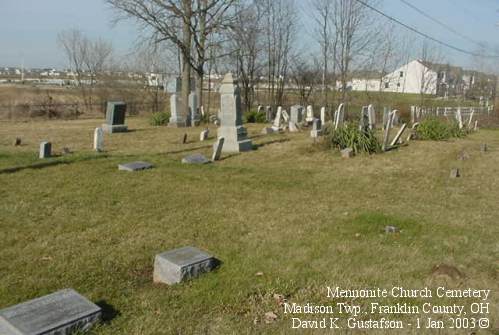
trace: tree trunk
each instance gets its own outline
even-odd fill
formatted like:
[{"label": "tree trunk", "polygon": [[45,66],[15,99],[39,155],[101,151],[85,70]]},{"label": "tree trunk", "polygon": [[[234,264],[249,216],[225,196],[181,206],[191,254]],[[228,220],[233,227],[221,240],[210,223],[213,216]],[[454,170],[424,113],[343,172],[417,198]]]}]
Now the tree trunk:
[{"label": "tree trunk", "polygon": [[190,21],[192,14],[192,4],[191,0],[183,0],[182,4],[184,8],[185,17],[183,21],[183,42],[184,48],[182,51],[182,73],[181,96],[180,103],[182,111],[182,115],[185,116],[188,125],[190,122],[189,108],[188,103],[190,91],[191,64],[190,61],[192,35],[190,27]]}]

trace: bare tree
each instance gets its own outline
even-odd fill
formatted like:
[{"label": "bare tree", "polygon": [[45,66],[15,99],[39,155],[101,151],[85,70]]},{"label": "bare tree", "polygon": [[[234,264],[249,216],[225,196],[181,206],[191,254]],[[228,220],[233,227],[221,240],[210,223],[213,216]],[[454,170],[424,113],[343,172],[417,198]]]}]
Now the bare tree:
[{"label": "bare tree", "polygon": [[[296,57],[292,62],[290,77],[297,90],[300,97],[300,104],[304,106],[308,105],[310,96],[313,92],[315,87],[320,84],[321,79],[319,79],[321,73],[320,66],[318,60],[312,63],[305,60],[301,57]],[[322,78],[322,84],[324,81]]]}]

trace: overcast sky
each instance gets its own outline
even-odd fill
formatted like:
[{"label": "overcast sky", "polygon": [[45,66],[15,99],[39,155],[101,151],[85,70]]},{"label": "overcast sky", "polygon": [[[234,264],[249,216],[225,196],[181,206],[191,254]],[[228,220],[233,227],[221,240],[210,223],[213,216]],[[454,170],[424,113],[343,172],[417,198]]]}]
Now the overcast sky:
[{"label": "overcast sky", "polygon": [[[0,0],[0,66],[20,66],[23,60],[26,67],[52,67],[61,68],[67,66],[64,57],[56,42],[57,33],[64,29],[77,28],[83,31],[90,37],[101,37],[111,40],[118,54],[123,55],[130,52],[136,38],[136,27],[132,24],[121,23],[114,27],[111,24],[113,14],[103,0]],[[477,41],[486,41],[492,45],[499,45],[499,0],[406,0],[439,20],[453,27],[456,31]],[[426,33],[461,48],[474,51],[477,47],[473,43],[456,35],[425,18],[398,0],[384,0],[381,8],[385,12]],[[443,48],[447,60],[457,65],[469,67],[471,58]],[[302,21],[306,22],[307,6],[303,4],[309,0],[296,0],[302,12]],[[310,38],[310,34],[303,34],[305,39]],[[306,43],[313,45],[313,40]],[[307,28],[302,28],[303,33]]]}]

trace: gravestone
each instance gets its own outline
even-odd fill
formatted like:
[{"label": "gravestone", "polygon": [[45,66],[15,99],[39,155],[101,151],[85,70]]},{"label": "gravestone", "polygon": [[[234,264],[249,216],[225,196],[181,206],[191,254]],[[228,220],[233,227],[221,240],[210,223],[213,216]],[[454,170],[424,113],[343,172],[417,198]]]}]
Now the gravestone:
[{"label": "gravestone", "polygon": [[303,120],[303,107],[299,105],[292,105],[290,109],[290,121],[296,124],[298,124],[302,122]]},{"label": "gravestone", "polygon": [[100,320],[102,312],[100,307],[94,304],[87,299],[71,289],[64,289],[51,294],[0,310],[0,334],[5,335],[49,335],[70,334],[79,331],[87,331]]},{"label": "gravestone", "polygon": [[274,133],[275,132],[279,130],[275,130],[271,127],[264,127],[261,132],[261,134],[265,134],[266,135]]},{"label": "gravestone", "polygon": [[22,141],[20,137],[16,137],[14,144],[14,146],[20,146],[22,143]]},{"label": "gravestone", "polygon": [[277,111],[272,127],[273,130],[277,131],[280,129],[281,125],[282,112],[282,108],[280,105],[277,109]]},{"label": "gravestone", "polygon": [[188,143],[187,142],[187,137],[188,137],[187,133],[184,133],[184,134],[181,139],[181,143],[184,144]]},{"label": "gravestone", "polygon": [[324,125],[325,125],[326,121],[326,108],[324,107],[322,107],[320,111],[320,116],[321,124]]},{"label": "gravestone", "polygon": [[224,143],[224,138],[222,137],[223,138],[218,138],[218,139],[215,143],[213,148],[212,161],[216,161],[220,160]]},{"label": "gravestone", "polygon": [[452,168],[450,174],[450,178],[452,178],[452,179],[461,177],[460,170],[457,168]]},{"label": "gravestone", "polygon": [[383,112],[383,129],[386,129],[388,124],[389,121],[390,123],[390,111],[388,107],[384,107]]},{"label": "gravestone", "polygon": [[266,109],[266,122],[271,122],[272,120],[272,108],[271,106],[267,106]]},{"label": "gravestone", "polygon": [[104,147],[103,140],[104,142],[104,137],[103,139],[104,134],[102,129],[100,128],[96,128],[94,132],[94,138],[93,149],[98,152],[99,152],[103,151]]},{"label": "gravestone", "polygon": [[479,130],[478,125],[478,120],[475,120],[474,129],[474,131],[478,131]]},{"label": "gravestone", "polygon": [[305,121],[308,123],[312,123],[314,120],[313,108],[310,104],[309,106],[308,104],[306,112],[306,116]]},{"label": "gravestone", "polygon": [[484,143],[483,142],[480,146],[480,150],[482,153],[486,153],[488,150],[488,145]]},{"label": "gravestone", "polygon": [[396,111],[395,110],[390,113],[389,114],[386,126],[385,128],[383,141],[382,148],[383,151],[387,151],[389,148],[389,143],[390,131],[392,127],[392,120],[394,116]]},{"label": "gravestone", "polygon": [[313,138],[317,138],[322,135],[321,123],[320,119],[314,119],[312,123],[311,137]]},{"label": "gravestone", "polygon": [[391,118],[391,127],[398,126],[399,124],[399,115],[398,110],[393,110],[392,112],[393,116]]},{"label": "gravestone", "polygon": [[171,127],[186,127],[188,123],[187,116],[188,115],[184,115],[184,111],[179,97],[177,93],[173,94],[171,94],[170,99],[170,114],[171,114],[168,126]]},{"label": "gravestone", "polygon": [[371,103],[368,107],[368,119],[369,129],[374,130],[376,127],[376,115],[374,107]]},{"label": "gravestone", "polygon": [[195,92],[191,92],[189,95],[189,111],[190,115],[189,116],[189,120],[188,124],[193,127],[199,125],[200,123],[200,118],[198,102],[197,94]]},{"label": "gravestone", "polygon": [[51,143],[46,141],[44,141],[40,143],[39,154],[39,158],[42,159],[46,158],[51,157]]},{"label": "gravestone", "polygon": [[233,78],[231,72],[225,75],[220,88],[221,104],[221,125],[218,129],[218,138],[223,137],[224,139],[223,152],[240,152],[252,150],[252,143],[250,139],[248,139],[246,130],[243,126],[242,117],[240,93],[239,88]]},{"label": "gravestone", "polygon": [[361,110],[361,115],[359,125],[359,131],[366,132],[369,128],[369,123],[368,106],[363,106]]},{"label": "gravestone", "polygon": [[194,247],[189,246],[165,252],[155,256],[153,278],[154,283],[163,283],[171,285],[182,282],[189,279],[197,277],[203,273],[210,272],[218,266],[219,262],[211,255]]},{"label": "gravestone", "polygon": [[338,127],[342,126],[344,121],[344,105],[342,102],[338,107],[338,108],[335,114],[335,124],[334,126],[335,130],[339,128]]},{"label": "gravestone", "polygon": [[463,127],[463,121],[462,116],[461,109],[462,108],[458,107],[456,113],[456,118],[458,122],[459,128],[462,129]]},{"label": "gravestone", "polygon": [[147,162],[139,161],[135,162],[134,162],[122,164],[118,165],[119,170],[123,171],[127,171],[131,172],[143,170],[148,169],[152,169],[153,165]]},{"label": "gravestone", "polygon": [[258,113],[263,113],[264,111],[264,107],[261,105],[259,105],[258,108]]},{"label": "gravestone", "polygon": [[125,123],[127,105],[121,101],[107,101],[106,118],[106,123],[101,126],[103,130],[109,133],[126,132],[128,129]]},{"label": "gravestone", "polygon": [[341,149],[341,154],[342,158],[352,158],[354,156],[354,152],[352,148],[346,148],[342,150]]},{"label": "gravestone", "polygon": [[208,139],[209,133],[209,129],[207,128],[201,132],[200,135],[200,141],[204,141]]},{"label": "gravestone", "polygon": [[405,122],[401,127],[392,141],[390,145],[393,146],[397,145],[398,144],[401,137],[407,126],[407,125]]},{"label": "gravestone", "polygon": [[416,115],[415,106],[411,105],[410,108],[410,112],[411,122],[413,125],[416,121]]},{"label": "gravestone", "polygon": [[294,122],[290,121],[289,122],[288,128],[290,132],[299,132],[299,130]]},{"label": "gravestone", "polygon": [[200,165],[210,163],[210,159],[209,161],[204,155],[197,153],[195,154],[189,155],[183,158],[181,162],[184,164],[191,164]]}]

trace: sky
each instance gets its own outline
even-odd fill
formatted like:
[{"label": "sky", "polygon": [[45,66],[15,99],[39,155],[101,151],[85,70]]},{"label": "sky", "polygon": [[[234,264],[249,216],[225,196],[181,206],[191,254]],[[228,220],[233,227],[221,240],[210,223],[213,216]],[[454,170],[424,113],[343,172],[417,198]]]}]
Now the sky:
[{"label": "sky", "polygon": [[[57,34],[64,29],[78,28],[91,38],[100,37],[112,41],[117,54],[121,56],[131,53],[137,37],[137,28],[132,22],[121,22],[116,25],[112,25],[113,11],[101,0],[0,0],[0,66],[21,66],[23,62],[26,67],[49,67],[62,68],[67,67],[65,58],[57,43]],[[499,45],[499,0],[405,0],[448,25],[458,32],[478,42],[486,41],[491,45]],[[466,50],[475,51],[478,47],[471,42],[445,29],[422,16],[399,0],[384,0],[379,8],[386,13],[413,27],[436,38]],[[446,60],[455,65],[470,67],[471,57],[442,47]],[[294,0],[301,9],[302,32],[306,31],[308,22],[306,0]],[[313,44],[311,34],[303,33],[303,38],[310,39],[306,44]],[[415,38],[411,32],[407,38]],[[491,48],[490,53],[495,53]]]}]

